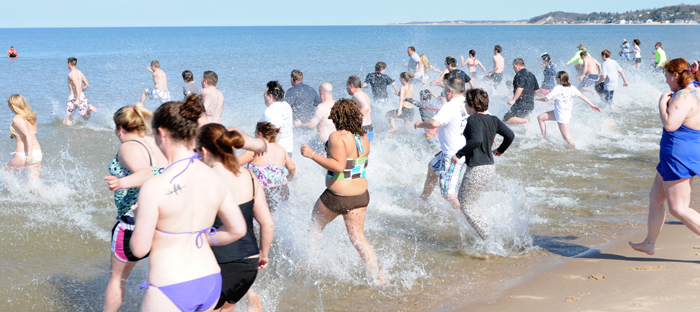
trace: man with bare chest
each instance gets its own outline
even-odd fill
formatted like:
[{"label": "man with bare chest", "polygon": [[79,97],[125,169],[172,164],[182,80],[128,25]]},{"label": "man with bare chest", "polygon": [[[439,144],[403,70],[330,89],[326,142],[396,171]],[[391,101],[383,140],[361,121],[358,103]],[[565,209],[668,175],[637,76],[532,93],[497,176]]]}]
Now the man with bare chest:
[{"label": "man with bare chest", "polygon": [[146,97],[154,100],[158,100],[161,104],[167,102],[171,100],[167,84],[167,77],[164,71],[160,69],[159,61],[155,60],[151,62],[151,66],[147,66],[147,70],[152,73],[154,84],[154,88],[150,89],[144,89],[141,98],[141,103],[145,103]]},{"label": "man with bare chest", "polygon": [[87,121],[90,117],[92,112],[97,112],[97,109],[88,102],[84,92],[89,86],[89,83],[81,71],[76,68],[77,63],[77,59],[71,56],[68,60],[68,67],[70,70],[67,81],[70,92],[69,98],[66,102],[66,115],[65,124],[70,126],[72,123],[72,116],[77,112]]},{"label": "man with bare chest", "polygon": [[371,141],[373,138],[373,127],[371,117],[371,108],[370,99],[368,95],[361,89],[361,81],[359,77],[355,76],[350,76],[347,81],[346,86],[347,93],[352,96],[352,100],[355,101],[363,116],[362,126],[364,131],[366,132],[369,140]]},{"label": "man with bare chest", "polygon": [[221,119],[223,111],[224,99],[223,93],[216,88],[218,81],[218,75],[212,71],[206,71],[203,73],[201,94],[203,97],[203,104],[205,108],[205,112],[210,123],[221,123]]}]

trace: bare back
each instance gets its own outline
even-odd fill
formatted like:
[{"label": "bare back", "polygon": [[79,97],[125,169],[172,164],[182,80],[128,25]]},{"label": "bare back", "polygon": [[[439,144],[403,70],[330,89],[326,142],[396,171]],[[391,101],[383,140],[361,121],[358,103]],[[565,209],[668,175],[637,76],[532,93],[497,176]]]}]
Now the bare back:
[{"label": "bare back", "polygon": [[369,96],[363,91],[359,90],[353,94],[352,98],[358,106],[363,115],[363,119],[362,126],[372,125],[371,114],[371,108]]},{"label": "bare back", "polygon": [[164,71],[159,68],[155,68],[153,72],[153,78],[155,89],[160,90],[166,91],[168,90],[167,81],[167,77]]},{"label": "bare back", "polygon": [[221,119],[223,111],[224,99],[223,93],[213,86],[209,86],[202,89],[201,93],[203,97],[203,102],[209,122],[217,123],[221,123]]},{"label": "bare back", "polygon": [[691,82],[686,88],[679,90],[673,98],[669,102],[668,108],[667,110],[669,114],[669,119],[676,119],[675,113],[681,115],[678,117],[683,117],[682,114],[687,113],[683,119],[682,125],[695,130],[700,130],[700,89],[696,88]]},{"label": "bare back", "polygon": [[400,92],[401,100],[404,101],[403,106],[406,108],[410,109],[414,108],[414,106],[411,102],[407,101],[404,100],[407,99],[413,99],[414,95],[414,88],[412,84],[408,83],[404,85],[401,88]]},{"label": "bare back", "polygon": [[501,55],[500,53],[495,55],[494,55],[493,59],[494,67],[494,73],[502,73],[504,70],[504,63],[505,65],[504,59]]},{"label": "bare back", "polygon": [[83,89],[83,85],[87,85],[87,81],[85,77],[81,71],[77,69],[73,69],[68,75],[68,79],[67,80],[70,91],[70,96],[76,96],[82,94]]},{"label": "bare back", "polygon": [[584,60],[584,68],[586,68],[586,72],[585,73],[589,75],[597,75],[600,73],[598,69],[601,66],[599,62],[594,58],[590,56],[586,56]]},{"label": "bare back", "polygon": [[319,122],[317,127],[319,138],[322,142],[327,142],[331,133],[336,131],[335,124],[328,117],[330,116],[330,112],[335,102],[331,100],[331,101],[322,102],[317,106],[315,115]]},{"label": "bare back", "polygon": [[[13,118],[10,128],[13,132],[17,134],[15,137],[16,141],[16,146],[15,153],[29,154],[34,150],[40,150],[41,148],[38,141],[36,137],[37,131],[37,124],[32,125],[25,118],[18,114]],[[29,145],[31,145],[32,151],[28,151]],[[29,140],[31,140],[31,144],[30,144]]]}]

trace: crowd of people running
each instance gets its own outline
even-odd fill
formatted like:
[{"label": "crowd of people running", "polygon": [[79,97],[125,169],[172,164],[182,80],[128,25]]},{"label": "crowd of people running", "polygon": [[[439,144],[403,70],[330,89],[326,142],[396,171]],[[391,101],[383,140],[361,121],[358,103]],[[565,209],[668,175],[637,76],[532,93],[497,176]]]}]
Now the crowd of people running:
[{"label": "crowd of people running", "polygon": [[[497,88],[503,80],[505,65],[501,45],[494,46],[493,70],[488,72],[472,49],[460,65],[468,67],[468,73],[458,69],[457,58],[446,56],[442,72],[409,46],[407,70],[399,75],[400,87],[386,73],[386,64],[380,61],[364,80],[350,75],[345,86],[350,99],[333,100],[333,85],[323,82],[317,90],[303,83],[303,72],[294,69],[290,76],[292,87],[285,92],[278,80],[267,83],[264,94],[266,109],[252,136],[221,124],[225,96],[216,88],[218,77],[213,71],[204,71],[200,90],[190,71],[183,71],[183,101],[172,101],[167,86],[167,79],[157,60],[146,68],[153,74],[154,88],[143,90],[140,103],[120,108],[112,115],[120,145],[115,157],[108,163],[109,175],[104,178],[117,206],[117,221],[112,230],[110,276],[104,300],[104,311],[117,311],[124,300],[126,280],[138,261],[148,256],[149,270],[142,310],[230,311],[245,297],[250,310],[262,310],[257,295],[250,290],[260,269],[267,268],[274,230],[272,213],[291,196],[289,185],[297,172],[293,157],[294,128],[316,129],[319,136],[301,145],[300,154],[325,169],[325,189],[312,208],[311,236],[319,236],[327,224],[342,215],[350,239],[376,283],[386,284],[373,249],[364,234],[364,223],[371,196],[367,176],[374,126],[371,118],[372,102],[363,88],[371,87],[373,102],[390,102],[387,87],[392,86],[398,101],[398,108],[385,113],[392,133],[398,130],[397,119],[403,120],[403,130],[424,129],[427,142],[440,150],[430,162],[421,199],[428,200],[436,185],[455,210],[460,210],[480,238],[487,242],[493,237],[476,204],[496,173],[494,157],[503,155],[516,137],[508,125],[527,123],[536,101],[553,102],[555,108],[536,117],[546,141],[546,121],[557,121],[562,137],[572,147],[576,146],[568,130],[575,98],[580,98],[595,111],[601,111],[583,93],[599,94],[603,101],[611,105],[620,75],[624,86],[629,85],[623,70],[606,49],[601,52],[602,65],[581,44],[570,63],[576,62],[576,77],[580,84],[575,88],[567,71],[557,71],[549,53],[542,54],[543,79],[541,86],[520,57],[513,60],[512,98],[506,102],[511,107],[502,119],[489,113],[490,98],[488,92],[475,86],[479,66],[485,75],[481,81]],[[664,202],[668,201],[670,212],[696,233],[700,235],[700,214],[689,208],[690,180],[700,169],[700,120],[697,63],[678,58],[667,62],[661,43],[657,43],[655,68],[662,68],[672,93],[665,93],[659,101],[659,113],[664,127],[658,171],[652,187],[649,211],[649,233],[644,242],[630,246],[651,255],[665,217]],[[37,118],[24,97],[16,93],[8,98],[8,106],[15,115],[10,126],[17,147],[7,167],[15,171],[26,167],[38,179],[43,155],[37,137]],[[70,125],[76,110],[87,120],[97,109],[88,103],[83,92],[90,84],[76,67],[77,59],[68,58],[70,95],[66,107],[66,124]],[[631,50],[624,40],[620,57],[639,66],[639,39]],[[162,103],[153,113],[143,105],[147,97]],[[438,85],[443,90],[439,96],[432,92]],[[431,81],[431,70],[441,74]],[[416,106],[421,119],[414,122]],[[496,145],[496,135],[503,139]]]}]

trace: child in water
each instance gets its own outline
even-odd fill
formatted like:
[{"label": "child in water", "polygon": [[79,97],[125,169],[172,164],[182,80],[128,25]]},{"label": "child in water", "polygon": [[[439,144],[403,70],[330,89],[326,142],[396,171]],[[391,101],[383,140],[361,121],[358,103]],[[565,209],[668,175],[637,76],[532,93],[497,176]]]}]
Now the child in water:
[{"label": "child in water", "polygon": [[[425,89],[420,92],[420,101],[412,99],[405,99],[410,102],[415,106],[419,108],[419,113],[422,121],[426,121],[434,117],[439,110],[439,105],[433,99],[433,94],[429,89]],[[425,129],[426,140],[431,146],[435,147],[439,146],[439,143],[437,135],[438,131],[438,127],[434,129]]]},{"label": "child in water", "polygon": [[599,107],[593,104],[575,87],[571,86],[567,72],[563,71],[558,71],[556,78],[557,86],[548,94],[544,97],[537,99],[538,101],[547,102],[554,100],[555,104],[554,110],[543,113],[538,116],[538,120],[542,135],[542,140],[546,142],[546,128],[545,121],[551,121],[556,120],[558,124],[561,133],[565,141],[573,148],[575,147],[574,142],[569,133],[568,123],[570,119],[573,106],[573,100],[576,96],[585,102],[595,111],[599,112],[602,110]]}]

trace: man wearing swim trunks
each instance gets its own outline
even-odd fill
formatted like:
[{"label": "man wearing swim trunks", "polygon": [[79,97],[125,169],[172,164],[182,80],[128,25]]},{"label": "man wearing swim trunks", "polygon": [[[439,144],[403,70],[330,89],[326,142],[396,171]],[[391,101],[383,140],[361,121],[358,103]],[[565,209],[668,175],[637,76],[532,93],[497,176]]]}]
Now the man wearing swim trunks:
[{"label": "man wearing swim trunks", "polygon": [[516,74],[513,80],[514,92],[513,98],[506,103],[512,106],[503,118],[503,121],[508,124],[520,124],[529,123],[530,119],[525,119],[534,109],[534,94],[539,88],[536,78],[530,71],[525,68],[524,61],[520,58],[518,58],[513,61],[513,68]]},{"label": "man wearing swim trunks", "polygon": [[350,76],[347,81],[346,85],[346,89],[349,95],[352,95],[352,99],[358,106],[363,116],[362,126],[364,131],[367,133],[367,136],[370,141],[370,143],[373,138],[373,129],[371,117],[371,110],[370,99],[368,95],[361,89],[361,81],[359,77],[355,76]]},{"label": "man wearing swim trunks", "polygon": [[498,86],[501,83],[503,75],[504,67],[505,62],[503,57],[501,56],[502,48],[499,44],[494,47],[493,70],[486,75],[488,76],[485,80],[493,82],[495,90]]},{"label": "man wearing swim trunks", "polygon": [[65,124],[69,126],[72,125],[72,116],[77,110],[84,120],[89,120],[92,112],[97,112],[97,109],[88,102],[84,92],[89,86],[89,83],[81,71],[76,68],[77,64],[77,59],[71,56],[68,60],[68,67],[70,71],[67,79],[70,92],[69,98],[66,102],[66,115]]},{"label": "man wearing swim trunks", "polygon": [[455,164],[451,162],[451,158],[467,143],[463,133],[467,123],[467,113],[465,108],[464,83],[461,79],[453,77],[447,80],[444,90],[445,96],[448,102],[443,105],[434,117],[426,121],[417,121],[413,128],[438,129],[438,134],[441,150],[429,163],[429,168],[421,199],[427,200],[438,181],[443,197],[448,200],[455,209],[459,210],[460,206],[457,196],[460,180],[466,168],[463,160]]},{"label": "man wearing swim trunks", "polygon": [[147,70],[152,73],[154,84],[154,89],[144,89],[141,98],[141,103],[145,103],[146,96],[151,99],[160,101],[161,104],[170,101],[170,95],[168,89],[167,83],[167,79],[166,75],[164,71],[160,69],[159,61],[155,60],[151,62],[151,66],[147,66]]},{"label": "man wearing swim trunks", "polygon": [[224,100],[225,100],[222,92],[216,88],[218,81],[218,75],[212,71],[206,71],[203,73],[201,94],[203,97],[203,104],[205,107],[206,114],[209,122],[220,123],[223,112]]},{"label": "man wearing swim trunks", "polygon": [[599,74],[602,69],[601,64],[594,58],[588,55],[587,51],[582,51],[580,55],[583,60],[583,71],[581,75],[578,79],[580,83],[578,88],[579,88],[581,92],[594,92],[590,89],[588,87],[598,82],[599,78]]}]

